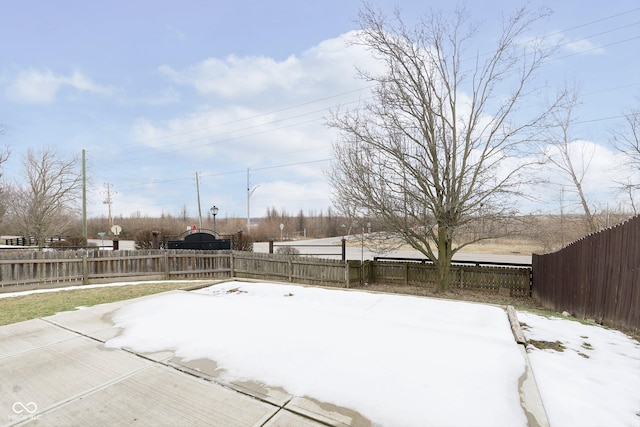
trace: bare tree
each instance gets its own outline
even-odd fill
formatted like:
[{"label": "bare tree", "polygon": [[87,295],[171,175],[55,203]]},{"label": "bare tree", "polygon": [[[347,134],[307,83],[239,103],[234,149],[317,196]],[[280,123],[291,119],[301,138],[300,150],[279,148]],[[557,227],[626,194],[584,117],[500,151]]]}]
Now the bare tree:
[{"label": "bare tree", "polygon": [[554,111],[552,120],[545,132],[545,146],[543,151],[546,162],[554,166],[570,183],[569,187],[578,197],[585,216],[587,231],[592,233],[599,230],[594,213],[589,205],[584,188],[584,181],[595,152],[594,147],[571,137],[571,126],[576,120],[575,112],[579,105],[579,96],[577,88],[566,86],[562,91],[565,103]]},{"label": "bare tree", "polygon": [[[386,67],[381,75],[359,71],[360,77],[374,84],[373,99],[356,110],[335,113],[327,124],[339,130],[340,138],[334,145],[336,160],[328,174],[334,190],[335,205],[381,221],[405,242],[431,259],[436,265],[438,291],[447,291],[451,280],[450,268],[452,256],[464,246],[484,239],[504,235],[500,220],[514,213],[514,196],[521,194],[519,185],[523,182],[524,144],[546,116],[546,112],[524,116],[517,110],[537,94],[533,78],[551,51],[543,49],[540,43],[522,43],[525,31],[546,14],[545,10],[532,13],[523,8],[505,20],[493,50],[487,54],[468,53],[477,35],[464,10],[457,10],[449,20],[440,13],[435,13],[421,21],[414,29],[407,28],[397,10],[391,20],[366,5],[360,14],[361,32],[357,42],[369,49]],[[474,223],[482,233],[464,233]]]},{"label": "bare tree", "polygon": [[81,187],[81,175],[78,158],[65,159],[51,149],[44,149],[37,152],[29,150],[23,159],[25,183],[15,185],[10,205],[11,213],[25,236],[35,236],[40,247],[45,245],[47,237],[63,233],[74,221],[74,212]]},{"label": "bare tree", "polygon": [[621,189],[628,195],[634,214],[638,213],[637,198],[637,193],[640,189],[640,155],[640,109],[634,109],[625,114],[625,124],[613,132],[612,138],[614,147],[625,156],[627,166],[630,168],[631,175],[627,181],[619,183]]}]

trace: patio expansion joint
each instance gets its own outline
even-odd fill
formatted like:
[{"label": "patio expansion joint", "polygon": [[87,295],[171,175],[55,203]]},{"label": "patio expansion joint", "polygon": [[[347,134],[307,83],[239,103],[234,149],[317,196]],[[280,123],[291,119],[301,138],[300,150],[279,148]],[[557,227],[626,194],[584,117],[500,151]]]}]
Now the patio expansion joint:
[{"label": "patio expansion joint", "polygon": [[[57,402],[47,407],[40,412],[38,412],[38,416],[44,415],[50,412],[80,399],[91,395],[138,374],[153,367],[153,365],[145,365],[113,379],[100,384],[100,385],[90,388],[71,396]],[[9,424],[6,427],[18,425],[26,422],[23,420],[19,420]]]},{"label": "patio expansion joint", "polygon": [[[17,356],[28,354],[32,352],[38,351],[43,348],[51,347],[60,343],[73,340],[79,337],[75,336],[71,336],[66,338],[61,339],[45,344],[17,353],[10,354],[6,356],[0,357],[0,360],[11,358]],[[42,318],[37,319],[73,333],[77,335],[84,335],[77,332],[48,321]]]},{"label": "patio expansion joint", "polygon": [[[39,319],[59,328],[73,333],[79,336],[85,337],[97,342],[105,344],[105,341],[99,339],[71,328],[52,321],[45,318],[41,318]],[[93,331],[96,332],[100,332],[98,331]],[[106,328],[104,329],[108,329],[110,328]],[[69,338],[72,339],[74,338]]]}]

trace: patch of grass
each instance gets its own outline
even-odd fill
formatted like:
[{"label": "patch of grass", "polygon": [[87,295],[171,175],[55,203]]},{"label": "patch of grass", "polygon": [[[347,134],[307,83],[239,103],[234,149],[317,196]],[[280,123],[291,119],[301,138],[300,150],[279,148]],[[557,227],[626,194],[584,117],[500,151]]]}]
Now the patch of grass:
[{"label": "patch of grass", "polygon": [[[503,306],[512,305],[517,310],[523,310],[535,312],[544,312],[541,308],[531,297],[525,296],[514,296],[502,295],[496,292],[481,290],[452,288],[446,292],[437,292],[435,286],[415,285],[405,285],[386,283],[371,283],[358,286],[352,286],[352,289],[379,292],[401,294],[455,300],[488,304]],[[552,312],[544,311],[547,316]]]},{"label": "patch of grass", "polygon": [[0,298],[0,326],[55,314],[59,312],[74,310],[80,306],[93,306],[99,304],[119,301],[172,290],[186,288],[193,284],[193,282],[183,281],[177,282],[157,282],[131,285],[71,290],[66,290],[55,292],[34,294],[12,297]]},{"label": "patch of grass", "polygon": [[581,347],[588,350],[593,350],[593,348],[591,344],[585,341],[585,342],[582,343]]},{"label": "patch of grass", "polygon": [[528,343],[534,346],[539,349],[551,349],[560,352],[562,352],[567,348],[559,341],[552,342],[548,341],[541,341],[529,339]]}]

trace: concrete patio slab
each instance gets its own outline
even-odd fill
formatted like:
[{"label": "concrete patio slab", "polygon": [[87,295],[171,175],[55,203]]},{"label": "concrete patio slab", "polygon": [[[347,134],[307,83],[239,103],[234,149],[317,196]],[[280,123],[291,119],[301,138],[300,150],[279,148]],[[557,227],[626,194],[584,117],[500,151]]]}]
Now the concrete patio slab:
[{"label": "concrete patio slab", "polygon": [[285,409],[290,411],[319,421],[327,425],[339,427],[352,426],[371,426],[371,421],[364,417],[356,411],[321,402],[307,397],[294,397],[285,405]]},{"label": "concrete patio slab", "polygon": [[175,367],[180,370],[224,385],[241,393],[246,394],[277,406],[281,407],[291,400],[293,396],[280,388],[268,386],[249,381],[227,381],[220,378],[224,371],[223,369],[219,368],[216,362],[208,359],[199,359],[187,361],[177,357],[174,357],[167,362],[168,365]]},{"label": "concrete patio slab", "polygon": [[74,333],[60,328],[40,319],[34,319],[0,327],[0,361],[5,358],[46,346],[58,342],[77,337]]},{"label": "concrete patio slab", "polygon": [[319,422],[285,410],[281,410],[271,418],[263,427],[326,427],[326,424]]},{"label": "concrete patio slab", "polygon": [[16,410],[16,403],[23,405],[32,403],[31,408],[37,407],[36,414],[61,403],[75,398],[107,384],[121,379],[153,364],[154,363],[123,351],[106,349],[101,343],[83,336],[76,337],[45,346],[2,359],[0,366],[0,421],[12,420],[11,416],[24,413]]},{"label": "concrete patio slab", "polygon": [[42,414],[38,419],[31,421],[28,425],[66,426],[109,425],[163,426],[261,426],[277,412],[278,408],[245,395],[240,394],[216,384],[181,373],[171,368],[157,364],[149,368],[110,384],[80,398],[73,399]]},{"label": "concrete patio slab", "polygon": [[[355,411],[300,396],[294,396],[283,389],[249,381],[229,381],[215,362],[207,359],[183,360],[169,350],[146,354],[137,354],[126,349],[107,349],[103,343],[121,332],[112,321],[113,314],[120,308],[141,300],[139,299],[100,305],[0,327],[0,426],[29,425],[64,426],[109,425],[173,426],[177,425],[264,426],[274,427],[361,426],[370,426],[372,422]],[[530,401],[531,390],[538,392],[531,375],[522,379],[521,389],[523,406],[530,426],[548,426],[539,399]]]}]

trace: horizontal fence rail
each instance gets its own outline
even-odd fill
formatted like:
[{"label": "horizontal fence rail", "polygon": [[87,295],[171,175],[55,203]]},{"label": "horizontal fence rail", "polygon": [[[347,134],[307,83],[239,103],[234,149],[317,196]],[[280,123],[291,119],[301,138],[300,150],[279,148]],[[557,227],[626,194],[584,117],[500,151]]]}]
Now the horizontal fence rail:
[{"label": "horizontal fence rail", "polygon": [[[377,260],[371,261],[324,259],[312,257],[232,251],[166,250],[106,251],[95,250],[61,251],[20,251],[0,253],[0,293],[46,287],[56,287],[127,280],[220,279],[235,277],[282,281],[324,286],[347,287],[374,282],[407,285],[435,286],[436,278],[435,267],[431,264],[419,261]],[[504,293],[515,296],[530,295],[530,270],[526,268],[478,265],[474,262],[469,265],[453,265],[451,271],[454,278],[453,287],[485,290]]]},{"label": "horizontal fence rail", "polygon": [[[531,264],[515,264],[495,262],[453,261],[449,271],[452,277],[451,286],[462,289],[466,288],[471,289],[496,291],[512,296],[531,296]],[[365,279],[374,282],[381,282],[388,281],[406,285],[413,284],[428,284],[435,285],[437,279],[435,266],[429,259],[411,258],[376,257],[367,270],[370,276]]]},{"label": "horizontal fence rail", "polygon": [[239,277],[269,280],[274,280],[330,286],[349,286],[360,278],[359,269],[355,275],[349,267],[349,263],[340,260],[324,259],[310,257],[242,252],[233,252],[233,268],[234,276]]},{"label": "horizontal fence rail", "polygon": [[[494,266],[521,267],[527,268],[531,269],[532,265],[531,263],[518,263],[508,262],[486,261],[453,260],[450,262],[453,264],[466,264],[479,266],[483,265]],[[431,264],[433,262],[427,258],[418,258],[396,257],[386,257],[380,256],[378,257],[374,257],[374,261],[403,261],[414,262],[427,263]]]},{"label": "horizontal fence rail", "polygon": [[20,251],[0,253],[0,292],[5,292],[33,288],[38,284],[62,286],[106,282],[125,279],[135,280],[152,279],[156,280],[177,278],[181,279],[226,278],[231,276],[231,251],[162,250],[144,250],[112,251],[84,250],[68,251]]},{"label": "horizontal fence rail", "polygon": [[640,215],[619,225],[588,236],[569,245],[557,252],[541,255],[533,254],[533,297],[544,307],[558,312],[566,311],[579,318],[594,320],[599,323],[638,334],[640,330]]}]

